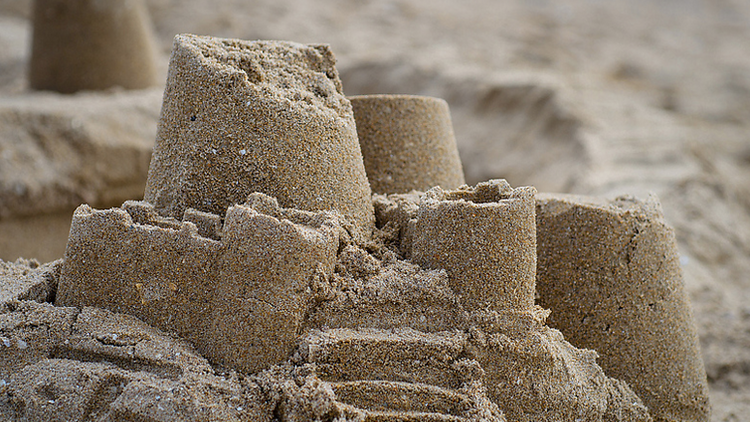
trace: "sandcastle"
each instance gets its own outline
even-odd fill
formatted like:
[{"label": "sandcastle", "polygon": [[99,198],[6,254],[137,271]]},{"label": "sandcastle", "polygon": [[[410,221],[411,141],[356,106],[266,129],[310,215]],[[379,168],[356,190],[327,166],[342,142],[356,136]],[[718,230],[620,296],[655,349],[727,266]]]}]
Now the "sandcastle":
[{"label": "sandcastle", "polygon": [[[75,212],[65,258],[60,264],[54,309],[96,309],[130,315],[186,341],[218,368],[241,371],[248,378],[236,387],[244,401],[226,408],[225,419],[254,420],[480,421],[599,420],[613,421],[708,420],[706,380],[670,234],[652,205],[630,200],[627,210],[648,240],[640,247],[619,241],[633,238],[631,220],[622,223],[603,211],[596,227],[558,216],[591,210],[582,200],[537,195],[534,188],[513,188],[503,180],[492,180],[470,187],[463,183],[448,116],[414,115],[410,126],[366,117],[371,111],[392,108],[397,116],[415,103],[435,106],[433,99],[382,96],[378,106],[352,106],[344,95],[329,48],[284,42],[252,42],[180,35],[175,41],[145,201],[129,201],[119,208],[95,210],[84,204]],[[403,138],[435,139],[440,148],[421,152],[430,158],[400,161],[402,168],[382,170],[398,155],[418,151]],[[624,272],[614,271],[622,262],[598,257],[610,245],[632,258]],[[159,376],[177,384],[196,371],[179,362],[180,371]],[[138,413],[116,396],[100,410]],[[577,319],[577,302],[601,306],[605,311],[587,310],[590,323]],[[43,358],[73,356],[41,352],[28,365],[54,365]],[[39,405],[18,387],[15,391],[27,410]],[[357,129],[362,118],[362,132],[373,148],[359,148]],[[162,356],[150,358],[149,368],[171,368]],[[443,124],[438,135],[408,131]],[[155,386],[173,408],[180,401]],[[551,307],[550,321],[563,333],[545,325],[549,312],[534,302]],[[616,305],[634,303],[632,311],[616,313]],[[163,410],[162,418],[176,417],[181,410]],[[601,293],[603,288],[618,299],[610,303]],[[49,350],[80,350],[61,344]],[[598,231],[622,235],[591,237]],[[669,348],[672,360],[658,357]],[[97,357],[115,353],[99,348]],[[602,242],[587,255],[580,251]],[[12,306],[28,313],[28,304]],[[119,342],[104,336],[103,344]]]}]

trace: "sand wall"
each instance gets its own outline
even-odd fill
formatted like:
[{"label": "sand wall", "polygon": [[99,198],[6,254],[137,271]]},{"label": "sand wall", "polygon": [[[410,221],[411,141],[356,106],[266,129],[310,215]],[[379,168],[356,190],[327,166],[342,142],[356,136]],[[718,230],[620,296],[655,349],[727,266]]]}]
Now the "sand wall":
[{"label": "sand wall", "polygon": [[[230,208],[221,233],[221,241],[211,239],[220,235],[210,223],[219,217],[188,210],[186,221],[160,217],[149,203],[129,201],[121,208],[98,211],[84,205],[75,212],[55,304],[63,306],[94,306],[133,315],[154,326],[177,334],[196,345],[201,353],[215,361],[253,373],[285,360],[291,352],[311,295],[310,285],[316,277],[326,277],[332,272],[340,235],[338,218],[330,213],[313,214],[295,210],[282,210],[272,198],[257,194],[245,205]],[[192,219],[208,229],[200,234],[197,225],[187,219]]]}]

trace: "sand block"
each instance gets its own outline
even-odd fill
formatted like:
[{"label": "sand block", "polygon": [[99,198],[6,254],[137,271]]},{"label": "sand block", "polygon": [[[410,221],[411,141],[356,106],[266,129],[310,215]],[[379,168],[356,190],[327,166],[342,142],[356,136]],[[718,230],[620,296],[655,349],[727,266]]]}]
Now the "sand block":
[{"label": "sand block", "polygon": [[214,375],[211,366],[189,345],[145,324],[134,317],[94,308],[55,307],[34,302],[17,302],[12,312],[0,313],[0,331],[6,333],[9,326],[13,327],[13,336],[24,339],[26,355],[20,358],[11,347],[0,347],[0,412],[0,419],[33,421],[148,420],[170,421],[177,420],[248,420],[271,421],[271,409],[262,407],[268,400],[255,383],[242,383]]},{"label": "sand block", "polygon": [[578,420],[631,422],[635,421],[648,422],[652,420],[646,407],[636,394],[624,382],[608,377],[596,362],[597,355],[594,351],[576,348],[565,340],[560,332],[544,325],[544,317],[549,313],[537,307],[533,312],[511,315],[490,311],[475,320],[475,325],[469,329],[465,356],[479,362],[484,371],[484,383],[487,387],[487,395],[503,412],[509,421],[549,421]]},{"label": "sand block", "polygon": [[154,204],[162,214],[180,218],[187,207],[223,216],[229,206],[243,202],[252,192],[263,192],[278,199],[281,206],[311,211],[337,210],[357,239],[366,239],[373,229],[374,219],[370,189],[360,151],[351,105],[343,94],[333,55],[328,46],[274,41],[253,42],[178,34],[174,41],[169,73],[144,199]]},{"label": "sand block", "polygon": [[147,9],[143,0],[35,0],[33,12],[33,38],[29,74],[31,88],[69,93],[84,90],[100,90],[117,86],[129,89],[141,89],[156,84],[156,48]]},{"label": "sand block", "polygon": [[10,302],[21,300],[32,300],[40,302],[53,302],[62,265],[62,259],[41,265],[35,260],[18,259],[14,262],[5,262],[0,259],[0,312],[7,309]]},{"label": "sand block", "polygon": [[409,328],[389,330],[369,329],[343,329],[314,330],[308,333],[301,342],[298,353],[303,362],[316,363],[318,375],[325,380],[334,382],[352,380],[383,380],[424,383],[447,388],[459,388],[465,380],[452,366],[463,349],[466,335],[459,331],[426,334]]},{"label": "sand block", "polygon": [[534,213],[534,188],[512,188],[503,180],[494,180],[478,184],[474,189],[466,186],[454,191],[446,191],[435,187],[423,195],[415,221],[411,222],[411,260],[424,267],[442,269],[447,271],[452,289],[456,292],[467,311],[491,309],[496,311],[525,312],[533,306],[536,263],[536,241]]},{"label": "sand block", "polygon": [[194,343],[201,344],[205,334],[197,322],[208,318],[213,291],[218,281],[222,249],[221,242],[199,236],[195,224],[159,217],[149,203],[129,201],[123,207],[106,210],[95,210],[86,205],[80,206],[74,214],[56,301],[58,305],[79,307],[94,306],[135,316],[159,328],[176,333]]},{"label": "sand block", "polygon": [[225,246],[220,277],[221,282],[214,292],[211,332],[215,333],[206,347],[208,357],[224,364],[250,372],[255,372],[286,360],[295,346],[312,297],[312,285],[320,278],[326,279],[333,273],[339,244],[340,224],[337,215],[327,212],[313,213],[280,207],[274,199],[262,194],[252,194],[244,205],[230,207],[226,215],[223,242]]},{"label": "sand block", "polygon": [[413,190],[425,191],[435,186],[448,190],[457,188],[465,183],[461,161],[457,149],[447,102],[438,98],[408,95],[361,95],[349,97],[353,110],[366,171],[373,192],[384,194],[406,193]]},{"label": "sand block", "polygon": [[[423,270],[417,266],[404,261],[385,262],[373,273],[358,279],[348,276],[341,276],[339,271],[334,275],[333,284],[355,286],[358,291],[356,295],[338,292],[315,306],[306,320],[305,326],[312,328],[322,327],[335,328],[369,328],[388,329],[409,327],[424,332],[436,332],[460,329],[466,326],[466,318],[458,299],[449,286],[447,274],[441,270]],[[339,262],[346,261],[350,247],[346,247],[339,256]],[[344,268],[345,273],[357,271]],[[362,255],[366,252],[359,250]]]},{"label": "sand block", "polygon": [[709,413],[707,383],[694,321],[684,285],[674,233],[664,220],[660,206],[654,197],[645,203],[628,197],[612,201],[563,195],[540,195],[537,204],[538,263],[538,282],[539,304],[552,310],[548,323],[563,332],[567,340],[579,347],[595,349],[600,353],[599,363],[608,375],[626,381],[643,400],[655,418],[662,420],[707,421]]}]

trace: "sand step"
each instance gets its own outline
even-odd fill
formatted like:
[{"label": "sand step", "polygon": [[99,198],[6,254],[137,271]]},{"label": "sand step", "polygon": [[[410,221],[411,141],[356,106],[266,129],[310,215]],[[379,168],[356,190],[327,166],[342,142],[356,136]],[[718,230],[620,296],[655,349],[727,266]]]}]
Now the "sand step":
[{"label": "sand step", "polygon": [[472,409],[473,404],[469,397],[456,391],[430,385],[388,381],[349,381],[330,384],[339,401],[367,411],[387,411],[437,413],[458,416],[465,414]]},{"label": "sand step", "polygon": [[365,416],[364,422],[468,422],[468,419],[461,417],[436,413],[418,412],[400,412],[377,411],[373,412],[367,412]]},{"label": "sand step", "polygon": [[447,388],[460,388],[466,380],[455,368],[455,362],[463,351],[466,335],[461,332],[426,333],[407,328],[390,330],[370,329],[339,329],[317,330],[311,333],[305,338],[300,346],[299,352],[304,361],[316,364],[318,376],[322,379],[331,382],[338,382],[372,380],[382,380],[426,384]]}]

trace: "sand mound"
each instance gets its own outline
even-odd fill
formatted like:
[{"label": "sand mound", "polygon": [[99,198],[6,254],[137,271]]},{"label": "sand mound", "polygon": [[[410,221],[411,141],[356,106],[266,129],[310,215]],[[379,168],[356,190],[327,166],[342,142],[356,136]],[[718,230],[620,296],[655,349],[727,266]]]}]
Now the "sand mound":
[{"label": "sand mound", "polygon": [[73,421],[100,420],[263,420],[267,409],[253,408],[263,402],[259,385],[215,375],[211,366],[188,345],[156,330],[129,315],[115,314],[96,308],[66,308],[31,302],[5,301],[8,310],[0,314],[0,328],[3,343],[0,403],[0,413],[4,420]]}]

